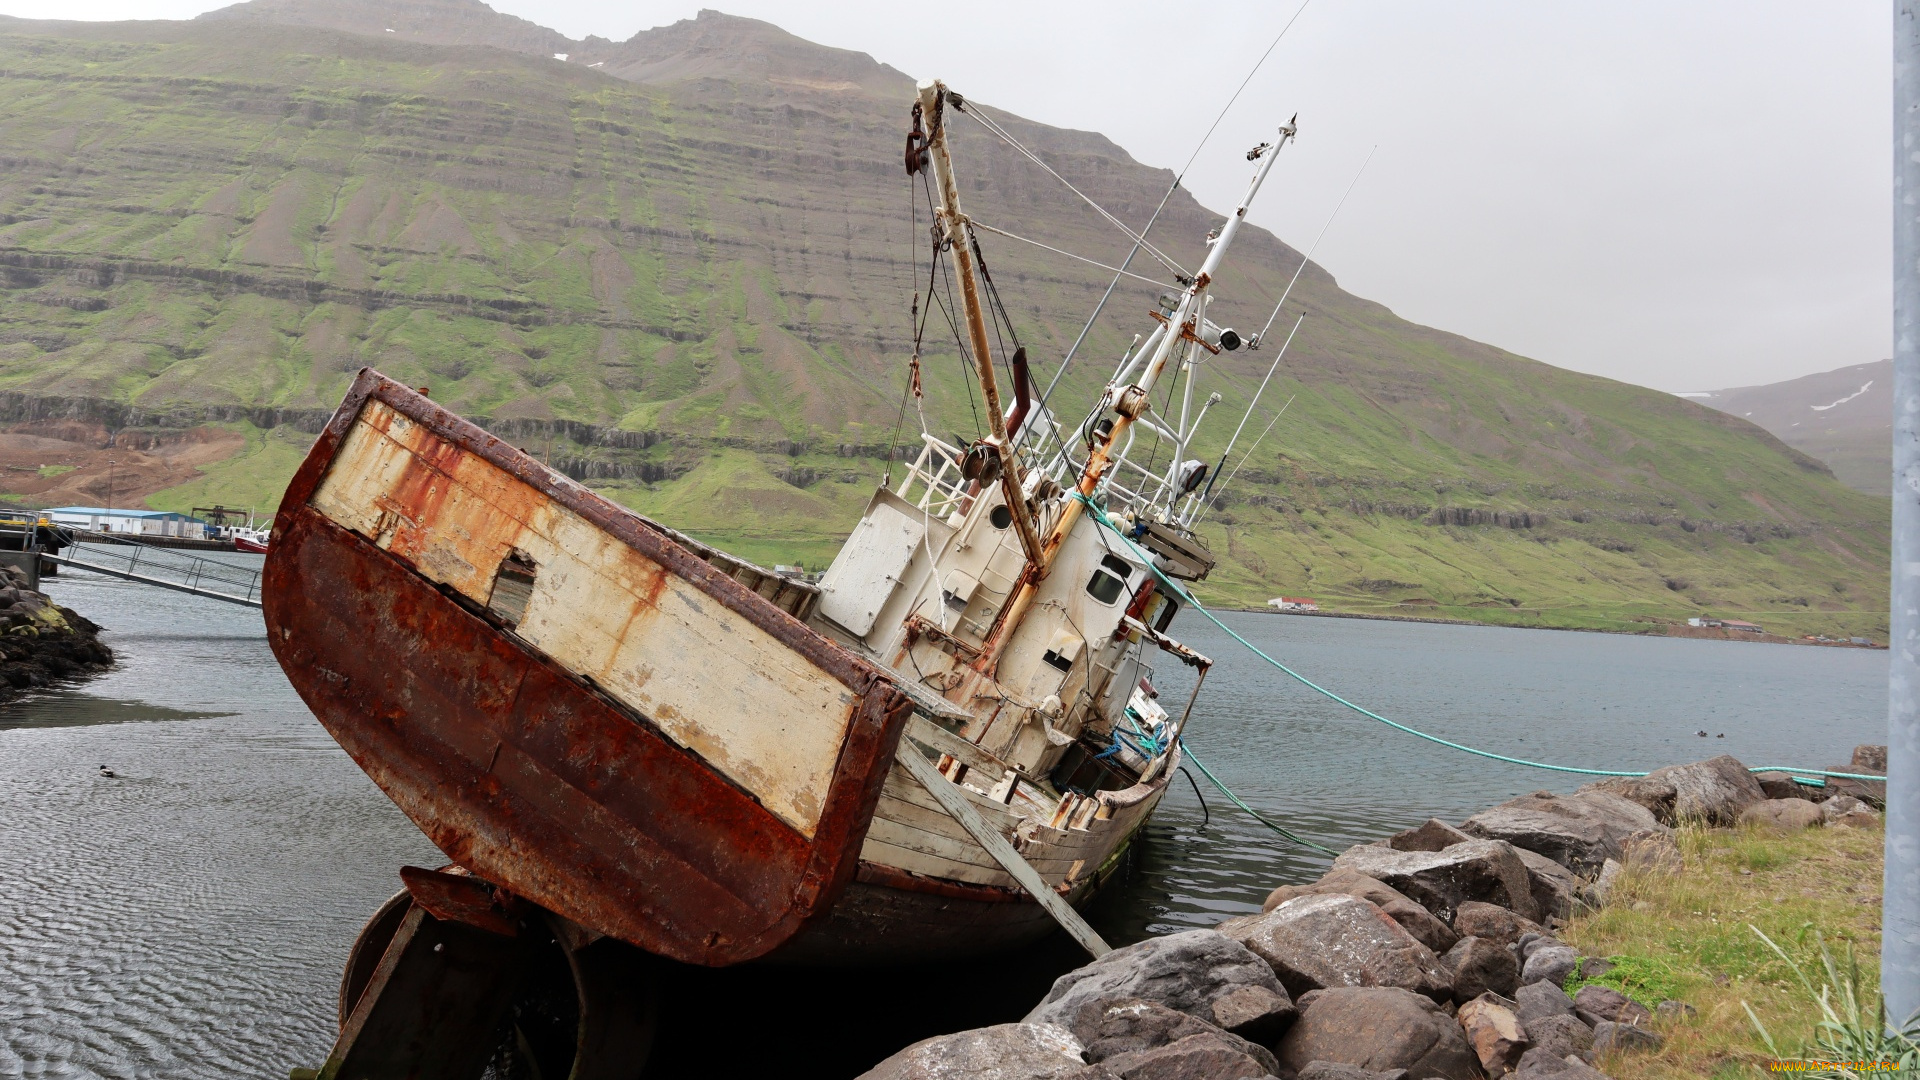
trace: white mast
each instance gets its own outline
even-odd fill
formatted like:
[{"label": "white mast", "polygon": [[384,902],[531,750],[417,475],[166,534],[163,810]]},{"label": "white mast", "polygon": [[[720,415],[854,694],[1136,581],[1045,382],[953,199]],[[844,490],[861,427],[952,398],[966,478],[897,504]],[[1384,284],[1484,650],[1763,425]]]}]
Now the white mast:
[{"label": "white mast", "polygon": [[982,671],[991,670],[1013,629],[1017,628],[1059,549],[1080,518],[1085,498],[1092,498],[1111,462],[1111,450],[1149,406],[1149,396],[1164,372],[1169,357],[1179,341],[1200,342],[1204,296],[1245,219],[1249,207],[1282,149],[1298,132],[1293,120],[1279,130],[1279,143],[1263,145],[1248,153],[1261,161],[1244,197],[1223,227],[1176,308],[1139,379],[1123,389],[1109,388],[1109,398],[1117,418],[1109,430],[1095,443],[1074,489],[1080,497],[1068,500],[1041,546],[1041,558],[1031,565],[988,639],[975,666]]}]

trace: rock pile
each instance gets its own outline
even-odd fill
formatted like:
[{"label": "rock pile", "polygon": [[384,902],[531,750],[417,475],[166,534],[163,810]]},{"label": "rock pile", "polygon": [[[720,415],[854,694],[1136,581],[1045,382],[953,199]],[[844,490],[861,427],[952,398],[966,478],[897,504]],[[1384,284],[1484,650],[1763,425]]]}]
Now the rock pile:
[{"label": "rock pile", "polygon": [[[1678,870],[1682,859],[1671,830],[1682,821],[1769,828],[1856,827],[1877,821],[1870,784],[1823,789],[1771,774],[1754,775],[1732,757],[1723,756],[1642,776],[1601,780],[1566,796],[1542,791],[1510,800],[1453,826],[1437,820],[1343,853],[1317,882],[1275,889],[1259,914],[1129,945],[1062,977],[1022,1021],[925,1040],[885,1060],[861,1080],[928,1080],[960,1076],[1013,1080],[1498,1080],[1605,1080],[1594,1064],[1604,1055],[1658,1049],[1664,1028],[1693,1013],[1683,1001],[1642,1002],[1600,984],[1564,989],[1570,979],[1605,973],[1607,961],[1582,956],[1554,934],[1575,912],[1601,907],[1625,866]],[[1853,761],[1873,763],[1876,747],[1861,747]]]},{"label": "rock pile", "polygon": [[45,594],[29,588],[27,574],[17,567],[0,565],[0,701],[15,696],[21,691],[99,670],[112,663],[112,652],[97,640],[99,627],[69,609],[55,605]]}]

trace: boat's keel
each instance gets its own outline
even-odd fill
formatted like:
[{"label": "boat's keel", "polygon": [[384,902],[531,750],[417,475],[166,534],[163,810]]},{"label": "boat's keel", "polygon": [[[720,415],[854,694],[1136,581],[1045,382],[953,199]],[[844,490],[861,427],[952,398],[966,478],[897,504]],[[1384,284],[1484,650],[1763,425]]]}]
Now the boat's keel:
[{"label": "boat's keel", "polygon": [[652,958],[626,944],[593,933],[470,876],[408,867],[401,872],[407,887],[371,918],[352,948],[342,984],[340,1035],[323,1067],[308,1074],[319,1080],[477,1080],[484,1075],[566,1077],[575,1080],[634,1080],[642,1074],[653,1041],[657,1000]]}]

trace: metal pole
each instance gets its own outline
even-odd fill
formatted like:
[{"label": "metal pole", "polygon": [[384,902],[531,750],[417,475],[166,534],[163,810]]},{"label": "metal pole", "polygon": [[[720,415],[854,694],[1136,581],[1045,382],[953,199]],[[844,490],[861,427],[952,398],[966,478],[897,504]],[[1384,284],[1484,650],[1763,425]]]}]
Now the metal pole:
[{"label": "metal pole", "polygon": [[1893,339],[1894,389],[1890,621],[1889,712],[1881,988],[1887,1016],[1896,1027],[1920,1010],[1920,0],[1896,0],[1894,7]]},{"label": "metal pole", "polygon": [[1006,432],[1004,414],[997,388],[965,215],[960,205],[958,188],[949,153],[944,113],[947,91],[943,83],[933,80],[918,84],[919,101],[928,127],[929,158],[942,201],[935,211],[937,220],[944,227],[962,289],[962,299],[979,381],[990,423],[991,436],[1002,463],[1001,476],[1004,498],[1029,565],[1036,565],[1041,558],[1041,543],[1027,508],[1019,459]]}]

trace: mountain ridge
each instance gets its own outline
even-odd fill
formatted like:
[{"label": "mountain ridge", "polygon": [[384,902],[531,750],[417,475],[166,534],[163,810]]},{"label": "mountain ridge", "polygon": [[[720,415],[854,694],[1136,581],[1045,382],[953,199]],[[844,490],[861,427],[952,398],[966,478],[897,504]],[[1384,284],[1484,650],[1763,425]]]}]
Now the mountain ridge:
[{"label": "mountain ridge", "polygon": [[1829,464],[1837,477],[1855,489],[1873,495],[1891,491],[1891,453],[1893,404],[1891,359],[1839,368],[1774,383],[1678,396],[1756,423],[1791,446]]},{"label": "mountain ridge", "polygon": [[[354,369],[370,363],[495,426],[621,501],[770,561],[820,560],[838,543],[894,446],[917,442],[903,400],[911,297],[925,288],[924,206],[910,223],[897,155],[906,120],[906,77],[862,54],[814,45],[764,23],[711,13],[613,42],[553,44],[478,3],[453,4],[478,19],[452,45],[361,32],[231,16],[165,24],[0,23],[0,154],[13,164],[0,195],[0,379],[15,425],[71,423],[110,438],[163,440],[195,424],[239,425],[248,449],[192,484],[150,496],[166,506],[247,490],[266,502],[291,466],[291,432],[331,407]],[[1705,610],[1771,610],[1807,629],[1873,629],[1883,622],[1885,504],[1842,489],[1822,465],[1744,420],[1649,390],[1554,368],[1447,332],[1405,322],[1309,264],[1286,314],[1308,318],[1251,429],[1296,402],[1212,518],[1220,595],[1255,602],[1280,591],[1318,593],[1356,609],[1434,608],[1491,620],[1653,626]],[[969,212],[981,221],[1110,262],[1125,256],[1126,242],[1050,178],[966,119],[953,129]],[[1018,331],[1047,379],[1108,282],[1105,273],[987,235],[982,241]],[[1173,176],[1137,163],[1102,135],[1041,126],[976,102],[1123,220],[1145,222]],[[1246,229],[1221,282],[1215,320],[1249,329],[1264,320],[1302,255],[1264,230]],[[1089,401],[1152,304],[1153,289],[1126,283],[1063,383],[1063,401]],[[966,368],[937,313],[921,356],[932,425],[944,435],[978,429]],[[1191,266],[1220,216],[1176,191],[1155,241]],[[1200,374],[1237,417],[1272,356],[1243,350],[1210,360]],[[435,10],[454,0],[387,5],[279,3],[282,12]],[[108,479],[85,464],[58,479],[74,492]],[[1199,443],[1214,457],[1231,423]]]}]

